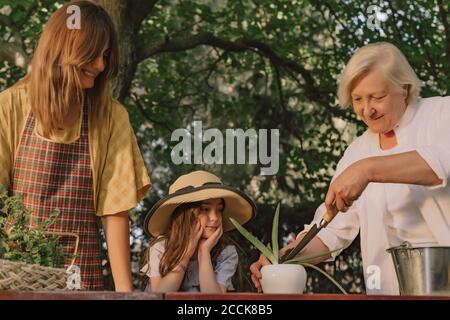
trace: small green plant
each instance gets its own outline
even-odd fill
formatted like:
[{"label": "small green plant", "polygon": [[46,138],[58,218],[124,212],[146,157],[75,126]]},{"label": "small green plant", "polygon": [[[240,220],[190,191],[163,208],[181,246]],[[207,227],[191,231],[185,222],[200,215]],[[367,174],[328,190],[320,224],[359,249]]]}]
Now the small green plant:
[{"label": "small green plant", "polygon": [[7,192],[0,192],[0,259],[22,262],[49,267],[60,267],[64,265],[65,257],[62,247],[58,242],[59,236],[48,231],[48,228],[55,222],[59,212],[58,210],[53,210],[48,218],[38,225],[34,227],[30,227],[30,211],[24,207],[23,201],[21,196],[16,196],[8,197]]},{"label": "small green plant", "polygon": [[[274,265],[279,264],[280,262],[278,238],[279,220],[280,206],[280,202],[277,206],[273,221],[272,230],[272,245],[265,245],[258,239],[244,228],[241,224],[232,218],[229,218],[239,232],[255,247]],[[314,269],[325,276],[327,278],[335,285],[337,286],[342,293],[347,294],[347,293],[338,282],[322,269],[309,263],[307,263],[319,257],[324,256],[339,250],[336,250],[319,253],[315,255],[298,258],[291,259],[282,263],[285,264],[298,264]]]}]

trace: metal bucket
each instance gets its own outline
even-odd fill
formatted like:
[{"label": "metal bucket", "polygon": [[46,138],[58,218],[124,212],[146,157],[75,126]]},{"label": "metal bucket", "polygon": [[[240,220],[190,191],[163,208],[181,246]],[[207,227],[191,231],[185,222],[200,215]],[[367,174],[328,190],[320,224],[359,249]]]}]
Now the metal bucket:
[{"label": "metal bucket", "polygon": [[410,246],[412,245],[406,242],[400,246],[386,249],[391,254],[394,264],[397,277],[399,283],[400,295],[415,295],[450,296],[450,247]]}]

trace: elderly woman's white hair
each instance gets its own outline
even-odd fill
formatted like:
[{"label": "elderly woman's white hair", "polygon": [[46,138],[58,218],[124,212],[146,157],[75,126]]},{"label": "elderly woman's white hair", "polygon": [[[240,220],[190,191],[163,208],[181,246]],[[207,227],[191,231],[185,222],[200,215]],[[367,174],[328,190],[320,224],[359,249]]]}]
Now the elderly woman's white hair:
[{"label": "elderly woman's white hair", "polygon": [[388,81],[394,85],[408,85],[409,89],[406,101],[408,105],[416,102],[421,90],[421,83],[416,74],[401,51],[397,47],[390,43],[386,42],[377,42],[365,46],[357,50],[353,55],[344,69],[340,77],[338,91],[339,104],[344,107],[351,106],[351,91],[353,88],[355,80],[368,73],[375,67],[379,67],[383,69],[383,73]]}]

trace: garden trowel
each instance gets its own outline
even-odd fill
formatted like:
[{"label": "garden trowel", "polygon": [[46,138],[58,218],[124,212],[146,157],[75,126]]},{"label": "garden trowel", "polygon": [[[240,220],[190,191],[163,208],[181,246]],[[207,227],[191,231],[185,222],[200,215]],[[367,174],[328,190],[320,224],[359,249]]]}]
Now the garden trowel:
[{"label": "garden trowel", "polygon": [[282,263],[291,259],[292,259],[303,250],[306,246],[319,232],[323,228],[324,228],[331,222],[338,212],[334,204],[332,212],[327,210],[324,216],[319,223],[314,224],[311,228],[297,245],[296,247],[287,251],[280,259],[280,263]]}]

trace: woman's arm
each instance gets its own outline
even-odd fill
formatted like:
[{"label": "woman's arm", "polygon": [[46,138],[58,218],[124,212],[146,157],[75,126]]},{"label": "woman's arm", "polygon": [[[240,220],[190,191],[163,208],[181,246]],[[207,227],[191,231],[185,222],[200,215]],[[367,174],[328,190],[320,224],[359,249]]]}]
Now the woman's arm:
[{"label": "woman's arm", "polygon": [[108,254],[112,271],[116,291],[121,292],[132,292],[133,288],[132,284],[131,267],[129,235],[129,224],[128,211],[124,211],[116,214],[103,216],[102,221],[105,232],[108,250]]},{"label": "woman's arm", "polygon": [[439,185],[443,182],[436,174],[422,157],[415,151],[408,152],[385,156],[371,157],[357,161],[351,165],[338,176],[334,179],[329,188],[325,201],[328,210],[332,211],[334,203],[337,209],[343,212],[347,211],[354,201],[359,198],[362,193],[370,182],[387,183],[394,183],[413,184],[427,186]]},{"label": "woman's arm", "polygon": [[442,181],[436,174],[422,157],[415,151],[411,151],[409,152],[402,153],[386,156],[372,157],[367,159],[367,169],[369,176],[370,182],[412,184],[427,186],[441,185]]}]

